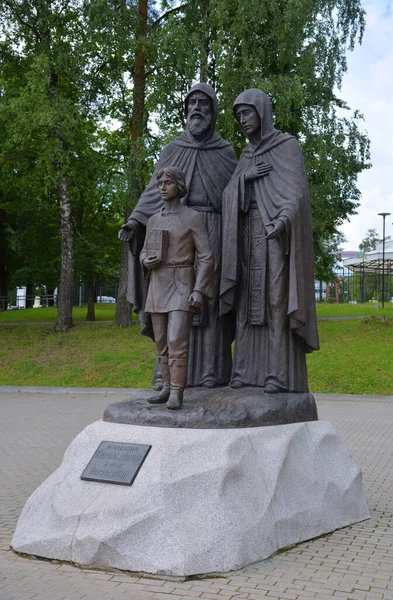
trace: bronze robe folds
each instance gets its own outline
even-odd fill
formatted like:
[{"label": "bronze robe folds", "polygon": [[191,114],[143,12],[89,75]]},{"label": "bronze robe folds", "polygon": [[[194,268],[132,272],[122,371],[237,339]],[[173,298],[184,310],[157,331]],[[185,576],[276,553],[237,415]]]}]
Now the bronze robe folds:
[{"label": "bronze robe folds", "polygon": [[[223,196],[223,249],[220,308],[221,314],[236,310],[236,335],[232,381],[238,381],[244,385],[264,386],[269,383],[284,391],[304,392],[308,390],[305,353],[319,349],[315,307],[311,213],[306,175],[301,149],[296,139],[273,128],[270,102],[260,90],[249,90],[239,96],[235,104],[246,104],[254,106],[260,116],[263,136],[259,146],[248,145],[241,155],[238,166]],[[245,174],[250,168],[262,162],[272,166],[270,175],[246,182]],[[266,236],[269,232],[268,223],[281,220],[285,226],[279,237],[267,241]]]}]

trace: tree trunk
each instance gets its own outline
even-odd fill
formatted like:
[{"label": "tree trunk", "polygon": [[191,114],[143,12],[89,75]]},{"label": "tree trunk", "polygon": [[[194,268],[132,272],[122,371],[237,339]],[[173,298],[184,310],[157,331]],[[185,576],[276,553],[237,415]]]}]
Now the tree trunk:
[{"label": "tree trunk", "polygon": [[33,289],[33,284],[31,283],[27,283],[26,286],[26,292],[25,307],[28,308],[33,308],[34,304]]},{"label": "tree trunk", "polygon": [[[129,189],[129,199],[125,211],[125,220],[129,216],[141,193],[138,177],[136,156],[140,150],[140,141],[143,136],[145,117],[146,74],[145,70],[146,58],[143,46],[147,31],[147,18],[148,0],[138,0],[138,6],[139,18],[136,32],[137,48],[135,55],[133,68],[130,70],[133,74],[133,107],[131,121],[131,133],[132,145],[129,163],[130,184]],[[128,264],[128,244],[123,242],[119,284],[114,325],[118,327],[126,327],[132,324],[131,314],[131,306],[127,300]]]},{"label": "tree trunk", "polygon": [[56,140],[58,153],[53,155],[54,165],[57,173],[61,239],[61,268],[57,299],[57,319],[55,325],[55,332],[65,332],[73,325],[72,318],[72,304],[74,285],[74,260],[73,229],[70,196],[67,179],[67,171],[64,165],[66,154],[66,145],[62,132],[62,122],[63,116],[59,99],[59,74],[56,66],[52,61],[50,18],[54,19],[51,10],[51,3],[39,0],[34,4],[37,15],[37,53],[45,55],[51,65],[48,81],[48,99],[52,108],[56,109],[57,115],[57,121],[50,136]]},{"label": "tree trunk", "polygon": [[203,14],[203,18],[201,30],[201,52],[200,75],[200,82],[208,83],[209,76],[208,78],[209,65],[210,43],[211,43],[209,30],[210,26],[209,18],[210,8],[210,0],[202,0],[201,5],[201,9]]},{"label": "tree trunk", "polygon": [[57,302],[58,306],[58,312],[55,327],[55,332],[65,332],[73,325],[72,318],[72,303],[74,280],[74,260],[73,233],[70,198],[66,178],[62,176],[59,183],[59,198],[61,227],[61,271]]},{"label": "tree trunk", "polygon": [[95,285],[93,281],[89,281],[86,283],[87,293],[87,313],[86,320],[89,321],[95,321]]},{"label": "tree trunk", "polygon": [[124,328],[132,325],[132,307],[127,298],[128,270],[129,248],[128,243],[124,242],[122,244],[121,261],[120,276],[118,290],[115,319],[114,324],[115,326]]},{"label": "tree trunk", "polygon": [[[0,310],[7,310],[8,300],[9,273],[6,255],[6,247],[4,231],[0,230]],[[4,212],[0,210],[0,217],[6,216]]]}]

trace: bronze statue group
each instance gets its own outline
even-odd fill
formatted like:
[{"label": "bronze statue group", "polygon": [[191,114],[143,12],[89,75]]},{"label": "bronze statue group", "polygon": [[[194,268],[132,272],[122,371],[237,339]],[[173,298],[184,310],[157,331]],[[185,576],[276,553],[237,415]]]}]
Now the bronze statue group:
[{"label": "bronze statue group", "polygon": [[246,90],[234,101],[233,112],[248,140],[238,162],[232,146],[215,132],[217,96],[208,84],[200,83],[192,87],[185,99],[186,130],[163,149],[150,182],[141,196],[135,209],[119,233],[119,238],[130,244],[128,299],[139,316],[142,332],[154,339],[157,349],[155,387],[159,392],[148,399],[151,404],[165,404],[168,409],[181,409],[184,388],[199,386],[210,388],[229,385],[233,388],[258,385],[267,394],[308,391],[306,354],[318,349],[314,287],[311,212],[305,167],[301,150],[296,139],[274,128],[271,103],[267,95],[257,89]]}]

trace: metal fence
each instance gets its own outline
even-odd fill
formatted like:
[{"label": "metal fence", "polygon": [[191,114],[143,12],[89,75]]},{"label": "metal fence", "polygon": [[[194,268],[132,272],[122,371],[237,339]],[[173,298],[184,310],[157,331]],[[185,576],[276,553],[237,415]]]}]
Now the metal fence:
[{"label": "metal fence", "polygon": [[[382,291],[384,287],[384,302],[393,301],[393,274],[384,274],[384,286],[382,286],[382,272],[373,273],[360,271],[354,272],[345,267],[336,269],[334,281],[328,282],[315,281],[315,297],[317,302],[358,303],[382,301]],[[0,310],[28,308],[40,306],[44,307],[57,305],[57,294],[25,295],[17,294],[15,289],[10,296],[0,296]],[[97,282],[95,286],[95,301],[99,303],[115,303],[118,291],[118,283],[113,281]],[[75,286],[73,298],[73,306],[79,306],[87,303],[87,290],[86,285]]]},{"label": "metal fence", "polygon": [[393,295],[393,275],[387,273],[383,276],[381,272],[369,272],[363,271],[353,272],[346,267],[342,267],[335,270],[335,279],[331,282],[315,282],[315,296],[317,302],[357,303],[377,302],[382,300],[382,291],[384,288],[384,302],[392,301]]},{"label": "metal fence", "polygon": [[[57,306],[57,291],[50,295],[45,293],[40,295],[34,294],[27,295],[20,292],[22,288],[18,290],[14,289],[9,296],[0,296],[0,310],[14,309],[14,310],[27,308],[40,307]],[[111,281],[106,282],[97,282],[94,289],[95,301],[99,303],[116,303],[118,288],[118,283]],[[80,285],[74,287],[73,298],[73,306],[78,306],[87,304],[87,285]]]},{"label": "metal fence", "polygon": [[40,296],[34,295],[20,295],[0,296],[0,310],[15,309],[13,310],[20,309],[38,307],[57,306],[57,296],[44,294]]}]

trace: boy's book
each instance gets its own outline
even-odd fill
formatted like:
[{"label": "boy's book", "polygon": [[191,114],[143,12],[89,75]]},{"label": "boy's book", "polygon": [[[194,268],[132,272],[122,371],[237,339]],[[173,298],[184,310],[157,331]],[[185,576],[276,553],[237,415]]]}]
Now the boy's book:
[{"label": "boy's book", "polygon": [[148,234],[147,247],[148,253],[148,257],[156,256],[161,262],[165,262],[167,257],[168,246],[169,240],[169,231],[162,229],[151,229]]}]

